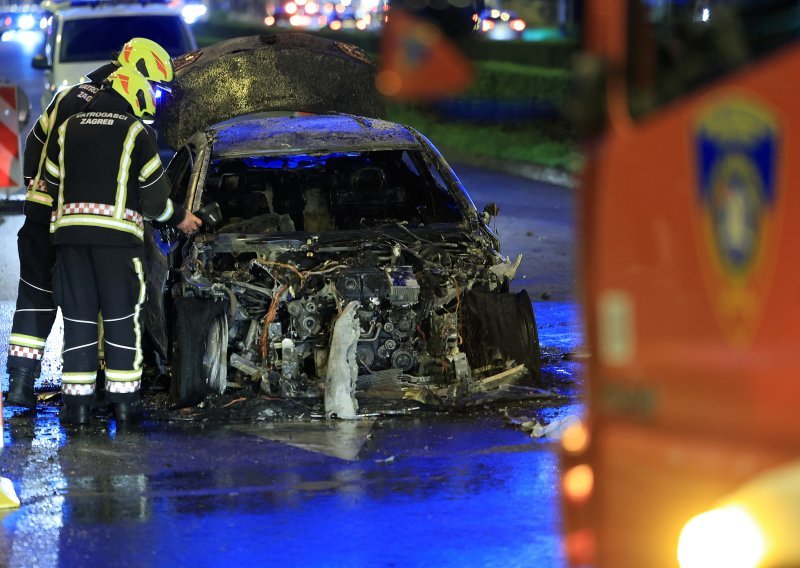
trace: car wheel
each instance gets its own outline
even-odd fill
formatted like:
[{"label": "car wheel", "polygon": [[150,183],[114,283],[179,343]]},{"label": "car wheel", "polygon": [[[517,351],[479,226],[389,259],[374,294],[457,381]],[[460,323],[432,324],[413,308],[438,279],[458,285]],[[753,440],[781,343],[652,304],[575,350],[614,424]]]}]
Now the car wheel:
[{"label": "car wheel", "polygon": [[[227,369],[227,328],[226,303],[193,298],[178,298],[175,302],[171,365],[171,396],[176,406],[181,407],[195,405],[203,401],[208,393],[225,391]],[[219,356],[224,351],[225,357]]]},{"label": "car wheel", "polygon": [[503,359],[513,359],[516,364],[524,364],[529,371],[529,381],[535,384],[541,379],[541,355],[535,318],[530,298],[527,292],[523,291],[516,294],[470,291],[465,294],[462,307],[464,349],[473,369],[490,366],[496,363],[498,355]]}]

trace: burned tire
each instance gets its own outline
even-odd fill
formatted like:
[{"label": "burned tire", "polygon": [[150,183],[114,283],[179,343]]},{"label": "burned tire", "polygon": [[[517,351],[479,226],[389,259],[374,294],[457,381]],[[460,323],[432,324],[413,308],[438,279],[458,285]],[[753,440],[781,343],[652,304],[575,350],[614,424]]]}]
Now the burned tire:
[{"label": "burned tire", "polygon": [[530,372],[528,380],[532,383],[538,383],[541,377],[541,355],[536,324],[531,301],[527,292],[523,291],[516,294],[470,291],[465,294],[462,307],[464,350],[473,369],[489,366],[496,362],[498,354],[504,359],[512,359],[518,364],[524,364]]},{"label": "burned tire", "polygon": [[220,394],[224,393],[227,383],[227,368],[228,362],[227,355],[228,335],[229,331],[227,314],[223,312],[212,319],[206,338],[206,348],[203,354],[203,371],[206,378],[209,391]]},{"label": "burned tire", "polygon": [[[193,298],[178,298],[175,303],[171,364],[171,398],[177,407],[191,406],[202,402],[207,395],[220,387],[218,381],[212,384],[214,366],[207,355],[209,340],[216,333],[220,333],[217,321],[226,318],[226,303]],[[227,323],[223,326],[227,329]]]}]

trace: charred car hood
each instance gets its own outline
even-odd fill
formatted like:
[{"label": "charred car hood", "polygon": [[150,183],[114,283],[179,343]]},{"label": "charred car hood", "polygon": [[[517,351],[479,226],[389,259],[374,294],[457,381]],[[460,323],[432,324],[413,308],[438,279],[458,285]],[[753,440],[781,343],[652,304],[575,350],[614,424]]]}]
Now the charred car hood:
[{"label": "charred car hood", "polygon": [[246,114],[260,112],[293,111],[314,113],[339,112],[378,118],[385,116],[385,104],[374,83],[375,68],[363,51],[353,45],[298,33],[285,33],[254,36],[231,39],[175,59],[176,75],[171,96],[164,106],[160,130],[169,145],[176,149],[193,134],[220,122]]}]

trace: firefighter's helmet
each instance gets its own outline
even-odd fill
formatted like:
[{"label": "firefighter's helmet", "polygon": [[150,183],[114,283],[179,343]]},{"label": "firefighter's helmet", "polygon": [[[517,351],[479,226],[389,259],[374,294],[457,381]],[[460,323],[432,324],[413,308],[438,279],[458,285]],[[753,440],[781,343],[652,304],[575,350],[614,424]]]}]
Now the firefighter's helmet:
[{"label": "firefighter's helmet", "polygon": [[154,94],[151,86],[146,77],[137,71],[133,69],[122,67],[108,77],[108,79],[111,83],[111,88],[118,93],[128,102],[132,109],[133,114],[140,118],[151,119],[155,116],[156,106]]},{"label": "firefighter's helmet", "polygon": [[160,83],[171,82],[174,76],[173,64],[167,51],[157,43],[146,38],[136,37],[125,43],[118,56],[118,61],[122,67],[133,67],[150,81]]}]

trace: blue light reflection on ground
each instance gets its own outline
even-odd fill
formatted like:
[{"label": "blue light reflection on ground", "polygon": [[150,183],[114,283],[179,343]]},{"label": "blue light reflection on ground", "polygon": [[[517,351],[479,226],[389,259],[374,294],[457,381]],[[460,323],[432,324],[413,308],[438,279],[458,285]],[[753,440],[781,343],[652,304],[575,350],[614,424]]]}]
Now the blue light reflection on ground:
[{"label": "blue light reflection on ground", "polygon": [[[361,498],[357,486],[341,494],[325,494],[304,499],[298,508],[281,508],[258,515],[251,513],[235,513],[227,509],[211,515],[174,518],[168,515],[156,515],[161,518],[174,520],[172,534],[186,544],[185,565],[202,566],[232,565],[231,558],[257,565],[267,564],[310,566],[395,566],[413,565],[436,566],[557,566],[561,564],[558,535],[543,528],[554,525],[553,512],[557,504],[536,499],[538,483],[554,483],[556,475],[554,457],[542,451],[521,468],[517,457],[509,460],[486,455],[486,468],[508,467],[510,471],[506,484],[514,487],[479,492],[467,497],[444,490],[425,500],[401,495],[377,499]],[[168,558],[171,551],[161,549],[158,556]]]},{"label": "blue light reflection on ground", "polygon": [[[131,489],[130,480],[121,480],[116,519],[112,506],[98,507],[83,490],[71,488],[74,498],[68,497],[61,543],[80,548],[86,529],[91,529],[91,541],[105,560],[114,565],[126,565],[126,558],[107,545],[124,534],[125,549],[137,551],[137,557],[158,559],[158,565],[183,566],[275,565],[282,566],[391,566],[395,565],[486,566],[538,566],[556,567],[562,565],[555,495],[542,489],[557,484],[557,459],[543,448],[527,448],[523,451],[497,450],[461,452],[449,446],[445,455],[403,458],[392,464],[376,464],[371,460],[349,463],[327,458],[310,470],[302,468],[277,471],[269,484],[260,488],[216,489],[238,474],[224,469],[202,476],[178,475],[185,490],[174,493],[165,489],[177,480],[151,479],[148,486]],[[136,504],[142,488],[148,495],[144,506]],[[184,484],[196,482],[204,486],[188,492]]]},{"label": "blue light reflection on ground", "polygon": [[[65,435],[52,408],[37,420],[32,434],[10,436],[12,461],[3,463],[2,471],[13,478],[24,504],[20,510],[6,515],[0,524],[0,565],[29,566],[31,558],[41,558],[40,566],[79,566],[97,561],[116,566],[334,566],[563,566],[560,531],[557,446],[545,440],[532,440],[518,430],[502,426],[497,412],[468,416],[426,416],[386,421],[373,435],[355,462],[347,462],[215,426],[150,424],[135,434],[111,432],[111,426],[88,436]],[[535,302],[540,338],[545,353],[571,353],[581,346],[578,308],[570,302]],[[537,417],[548,419],[582,411],[579,403],[536,410]],[[376,462],[395,455],[394,463]]]},{"label": "blue light reflection on ground", "polygon": [[546,302],[533,302],[534,311],[537,322],[540,343],[543,350],[559,350],[565,352],[572,352],[581,347],[583,338],[580,308],[575,302],[548,301]]},{"label": "blue light reflection on ground", "polygon": [[[25,457],[20,474],[13,479],[17,493],[23,506],[20,510],[2,516],[2,531],[4,535],[0,535],[0,564],[7,566],[32,566],[47,567],[59,565],[60,548],[56,546],[63,523],[63,507],[67,485],[58,458],[58,451],[66,444],[66,436],[57,418],[57,409],[45,408],[33,421],[33,436],[23,437],[15,442],[17,446],[25,446]],[[9,542],[3,537],[6,533],[13,533],[14,537]]]},{"label": "blue light reflection on ground", "polygon": [[[356,462],[340,460],[225,429],[150,425],[141,431],[106,441],[101,433],[86,438],[70,435],[58,454],[47,460],[48,476],[27,472],[27,464],[8,473],[22,490],[23,507],[3,520],[0,545],[17,551],[4,566],[28,566],[34,543],[49,547],[45,557],[58,560],[41,566],[91,565],[94,558],[115,566],[231,566],[235,565],[320,566],[564,566],[560,550],[558,495],[558,463],[554,445],[501,425],[494,413],[470,416],[388,420],[375,430]],[[52,450],[61,442],[45,427],[35,433]],[[29,465],[46,456],[34,452],[22,459]],[[39,444],[20,438],[15,449],[19,455],[25,444]],[[46,532],[46,541],[33,537],[37,527]],[[397,457],[392,463],[378,463],[390,456]]]}]

